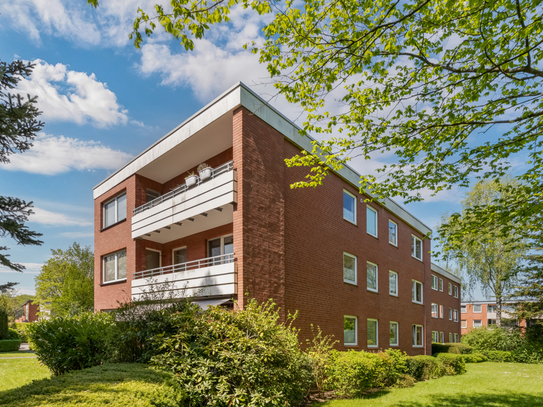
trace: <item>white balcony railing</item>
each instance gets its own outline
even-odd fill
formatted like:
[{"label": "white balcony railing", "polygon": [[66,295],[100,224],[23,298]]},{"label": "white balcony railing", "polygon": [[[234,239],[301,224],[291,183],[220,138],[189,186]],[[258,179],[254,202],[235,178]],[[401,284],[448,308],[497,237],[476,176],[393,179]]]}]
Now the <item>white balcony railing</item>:
[{"label": "white balcony railing", "polygon": [[[160,196],[149,202],[134,209],[133,211],[133,215],[138,214],[146,210],[154,207],[176,196],[185,192],[189,189],[186,183],[173,188],[170,192]],[[211,177],[203,181],[199,177],[196,185],[199,185],[212,179],[223,173],[233,170],[233,161],[231,161],[211,170]]]},{"label": "white balcony railing", "polygon": [[154,269],[134,272],[131,289],[132,299],[137,301],[149,293],[157,293],[167,291],[168,297],[184,296],[191,297],[214,296],[235,295],[237,291],[237,276],[234,258],[234,254],[225,254],[227,255],[216,256]]}]

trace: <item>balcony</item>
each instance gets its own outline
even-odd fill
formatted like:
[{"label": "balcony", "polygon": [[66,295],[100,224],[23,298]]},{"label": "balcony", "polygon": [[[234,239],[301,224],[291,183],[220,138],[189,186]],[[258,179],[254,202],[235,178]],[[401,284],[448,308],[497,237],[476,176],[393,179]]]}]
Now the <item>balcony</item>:
[{"label": "balcony", "polygon": [[133,274],[131,290],[132,300],[136,301],[151,296],[161,297],[162,292],[165,298],[175,297],[195,297],[235,295],[237,291],[237,279],[236,264],[234,260],[234,254],[227,254],[149,270],[139,271]]},{"label": "balcony", "polygon": [[232,204],[237,202],[237,186],[236,173],[233,168],[232,161],[211,170],[211,175],[207,180],[203,181],[199,179],[196,185],[189,187],[185,184],[178,186],[167,193],[133,210],[132,225],[132,238],[143,238],[161,243],[165,243],[169,241],[200,232],[215,227],[233,222],[233,211]]}]

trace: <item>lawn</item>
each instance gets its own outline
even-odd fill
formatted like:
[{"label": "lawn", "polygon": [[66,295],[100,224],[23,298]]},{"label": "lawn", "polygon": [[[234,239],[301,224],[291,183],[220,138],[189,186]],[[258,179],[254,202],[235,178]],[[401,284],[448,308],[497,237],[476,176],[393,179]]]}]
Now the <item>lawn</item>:
[{"label": "lawn", "polygon": [[13,352],[0,352],[0,360],[1,358],[10,357],[36,357],[35,353],[32,351],[17,351]]},{"label": "lawn", "polygon": [[459,376],[449,376],[424,382],[419,382],[413,388],[384,390],[373,394],[364,399],[348,400],[336,400],[314,405],[320,407],[398,406],[403,407],[434,406],[484,406],[543,406],[543,365],[534,365],[511,363],[498,363],[486,362],[467,365],[467,373]]},{"label": "lawn", "polygon": [[[50,376],[49,370],[45,367],[40,365],[35,357],[27,357],[20,359],[0,359],[0,394],[3,394],[5,390],[13,389],[25,385],[35,379],[42,379]],[[19,352],[2,352],[0,357],[4,357],[19,356]],[[26,353],[21,356],[31,356]]]}]

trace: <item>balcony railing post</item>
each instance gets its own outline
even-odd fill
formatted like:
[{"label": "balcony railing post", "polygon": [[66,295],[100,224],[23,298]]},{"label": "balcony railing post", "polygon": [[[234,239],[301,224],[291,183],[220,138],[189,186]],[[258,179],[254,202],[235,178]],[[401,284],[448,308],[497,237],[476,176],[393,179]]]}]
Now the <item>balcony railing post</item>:
[{"label": "balcony railing post", "polygon": [[234,260],[234,253],[209,257],[188,262],[171,265],[148,270],[144,270],[136,272],[133,275],[134,279],[146,278],[165,274],[170,272],[173,273],[184,271],[189,271],[198,269],[205,267],[216,265],[232,263]]}]

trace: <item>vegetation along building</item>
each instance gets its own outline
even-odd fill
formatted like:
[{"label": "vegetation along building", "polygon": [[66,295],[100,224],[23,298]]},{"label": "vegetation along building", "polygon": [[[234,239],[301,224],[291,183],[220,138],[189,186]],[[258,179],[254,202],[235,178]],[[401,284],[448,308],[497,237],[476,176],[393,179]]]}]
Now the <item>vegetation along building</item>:
[{"label": "vegetation along building", "polygon": [[347,167],[331,175],[317,188],[291,189],[290,184],[303,178],[307,170],[303,168],[287,168],[284,160],[312,147],[310,138],[300,135],[297,127],[244,85],[240,83],[217,98],[94,188],[95,212],[95,306],[97,310],[111,310],[121,302],[140,298],[149,292],[191,296],[204,308],[210,304],[230,306],[234,300],[242,309],[250,297],[262,301],[272,298],[281,308],[281,316],[298,311],[297,325],[301,330],[301,339],[311,338],[311,323],[339,340],[338,348],[367,350],[396,347],[410,354],[422,354],[431,352],[432,332],[438,332],[438,341],[459,340],[460,279],[431,263],[429,239],[422,238],[431,230],[399,205],[388,199],[382,205],[363,202],[367,197],[358,191],[359,174]]}]

